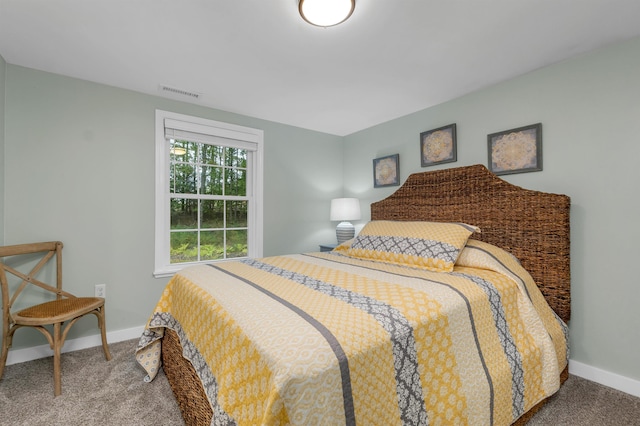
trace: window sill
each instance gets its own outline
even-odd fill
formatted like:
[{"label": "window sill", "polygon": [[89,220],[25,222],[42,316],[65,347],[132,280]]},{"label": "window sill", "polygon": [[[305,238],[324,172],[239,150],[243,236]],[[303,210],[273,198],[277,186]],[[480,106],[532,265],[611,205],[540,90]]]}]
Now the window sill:
[{"label": "window sill", "polygon": [[248,257],[239,257],[235,258],[232,258],[217,260],[206,261],[189,263],[184,263],[177,265],[168,265],[165,267],[154,270],[153,274],[154,278],[163,278],[172,277],[176,273],[187,267],[198,265],[208,265],[226,262],[239,260],[248,259]]}]

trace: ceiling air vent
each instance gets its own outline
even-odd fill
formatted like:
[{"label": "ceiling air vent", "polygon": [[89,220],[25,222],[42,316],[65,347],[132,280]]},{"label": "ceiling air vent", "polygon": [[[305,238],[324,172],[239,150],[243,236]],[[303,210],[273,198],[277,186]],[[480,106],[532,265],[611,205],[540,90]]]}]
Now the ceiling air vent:
[{"label": "ceiling air vent", "polygon": [[202,94],[172,87],[164,85],[159,85],[159,91],[164,94],[168,94],[175,97],[188,98],[191,100],[198,100],[201,98]]}]

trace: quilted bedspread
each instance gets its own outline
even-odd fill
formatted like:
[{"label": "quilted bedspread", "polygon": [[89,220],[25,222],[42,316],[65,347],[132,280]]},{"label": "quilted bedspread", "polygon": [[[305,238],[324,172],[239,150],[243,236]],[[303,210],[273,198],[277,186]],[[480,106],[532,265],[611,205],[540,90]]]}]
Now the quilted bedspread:
[{"label": "quilted bedspread", "polygon": [[461,424],[482,425],[508,425],[559,388],[559,373],[567,364],[567,327],[551,310],[532,279],[513,256],[494,246],[470,239],[450,274],[348,257],[339,251],[271,257],[188,267],[174,276],[168,284],[140,340],[136,357],[151,381],[160,367],[161,338],[167,326],[178,333],[186,356],[197,370],[214,412],[213,424],[261,425],[397,425]]}]

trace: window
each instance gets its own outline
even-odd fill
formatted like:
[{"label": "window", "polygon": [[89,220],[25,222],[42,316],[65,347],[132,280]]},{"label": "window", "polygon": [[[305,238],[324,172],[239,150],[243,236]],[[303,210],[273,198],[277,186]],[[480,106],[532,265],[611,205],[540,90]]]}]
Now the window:
[{"label": "window", "polygon": [[188,265],[229,259],[262,256],[262,181],[263,131],[165,111],[156,110],[156,236],[154,277],[168,276]]}]

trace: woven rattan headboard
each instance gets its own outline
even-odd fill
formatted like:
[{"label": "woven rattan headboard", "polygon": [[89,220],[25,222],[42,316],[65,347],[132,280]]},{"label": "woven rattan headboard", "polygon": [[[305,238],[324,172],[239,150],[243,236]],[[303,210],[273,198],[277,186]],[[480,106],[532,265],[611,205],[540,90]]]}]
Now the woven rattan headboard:
[{"label": "woven rattan headboard", "polygon": [[481,227],[481,233],[472,237],[498,246],[514,254],[533,277],[550,305],[563,320],[568,321],[570,317],[570,200],[568,196],[524,189],[500,179],[482,165],[469,166],[412,174],[397,191],[385,199],[371,204],[371,220],[425,220],[469,223]]}]

